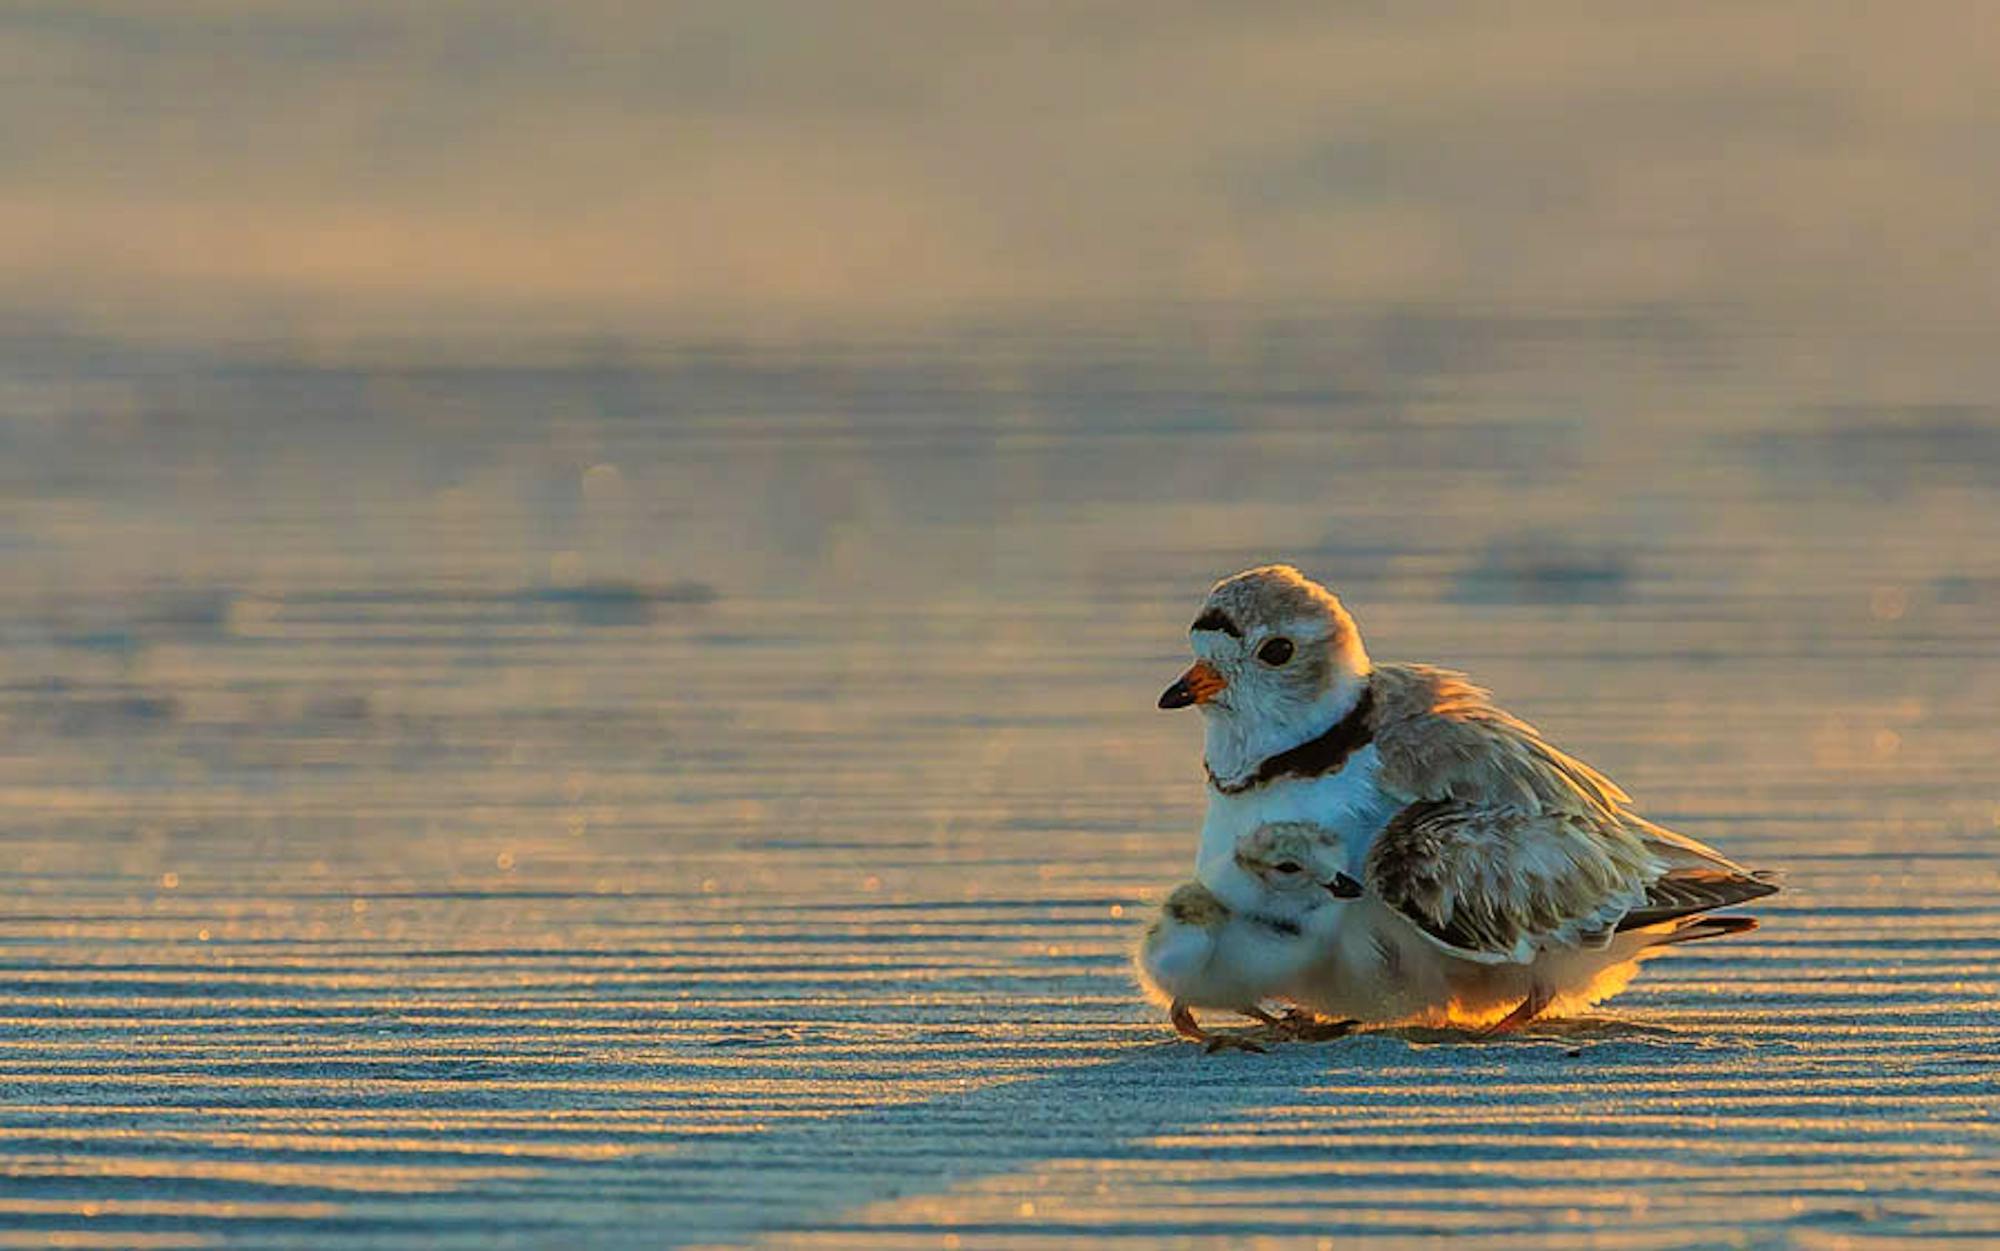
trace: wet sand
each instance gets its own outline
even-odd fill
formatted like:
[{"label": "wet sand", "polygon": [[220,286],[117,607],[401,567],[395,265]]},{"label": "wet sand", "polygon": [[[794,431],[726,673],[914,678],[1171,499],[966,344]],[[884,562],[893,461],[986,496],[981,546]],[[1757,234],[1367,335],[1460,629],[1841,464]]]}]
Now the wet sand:
[{"label": "wet sand", "polygon": [[[1865,373],[1865,352],[1682,314],[1555,322],[1424,314],[1303,320],[1236,313],[1143,321],[1115,335],[989,334],[885,346],[562,348],[540,361],[308,363],[267,348],[150,354],[65,337],[12,343],[1,428],[8,578],[1,592],[0,1245],[857,1246],[1420,1242],[1464,1232],[1507,1246],[1882,1245],[1920,1237],[2000,1238],[2000,1084],[1991,1032],[2000,997],[1999,731],[2000,435],[1980,357],[1899,385]],[[1787,878],[1757,933],[1668,955],[1595,1017],[1491,1043],[1391,1032],[1255,1055],[1201,1056],[1139,999],[1124,962],[1147,911],[1189,868],[1201,803],[1197,724],[1153,709],[1208,580],[1267,558],[1291,559],[1344,592],[1377,656],[1457,665],[1636,794],[1648,814]]]}]

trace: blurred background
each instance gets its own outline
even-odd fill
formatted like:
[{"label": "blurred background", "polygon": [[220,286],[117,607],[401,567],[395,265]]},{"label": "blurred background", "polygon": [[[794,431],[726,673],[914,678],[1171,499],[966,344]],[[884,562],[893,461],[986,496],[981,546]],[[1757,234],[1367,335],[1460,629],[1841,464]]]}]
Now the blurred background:
[{"label": "blurred background", "polygon": [[1666,309],[1884,327],[1986,321],[1996,296],[1990,20],[1960,4],[1521,4],[1501,18],[1458,3],[1039,6],[575,3],[71,2],[11,4],[6,19],[5,303],[20,323],[199,342],[258,340],[333,349],[380,337],[749,335],[761,338],[938,331],[995,314],[1043,325],[1052,308],[1082,308],[1093,324],[1162,306],[1382,305],[1417,302],[1486,309]]},{"label": "blurred background", "polygon": [[[111,1245],[548,1245],[805,1237],[823,1245],[1305,1234],[1419,1239],[1466,1229],[1532,1246],[2000,1235],[1990,1023],[1998,1006],[2000,382],[1994,15],[1964,3],[1004,5],[62,0],[0,12],[0,1170],[0,1235]],[[1648,814],[1789,876],[1760,933],[1656,964],[1597,1034],[1492,1054],[1393,1037],[1289,1052],[1261,1068],[1194,1066],[1135,992],[1123,963],[1149,908],[1189,870],[1202,801],[1197,724],[1153,710],[1211,580],[1282,558],[1342,591],[1378,657],[1458,665],[1637,794]]]}]

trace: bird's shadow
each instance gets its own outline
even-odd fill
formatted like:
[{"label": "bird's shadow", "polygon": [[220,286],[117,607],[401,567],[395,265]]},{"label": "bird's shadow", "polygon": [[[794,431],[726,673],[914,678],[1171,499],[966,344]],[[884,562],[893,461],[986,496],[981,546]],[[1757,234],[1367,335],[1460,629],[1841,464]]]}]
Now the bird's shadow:
[{"label": "bird's shadow", "polygon": [[1387,1028],[1370,1032],[1386,1037],[1400,1038],[1415,1045],[1506,1045],[1512,1043],[1561,1042],[1572,1045],[1610,1041],[1694,1039],[1696,1035],[1668,1026],[1605,1016],[1576,1016],[1540,1020],[1509,1034],[1492,1034],[1480,1029],[1411,1026]]},{"label": "bird's shadow", "polygon": [[1309,1026],[1304,1035],[1280,1025],[1253,1025],[1236,1028],[1211,1028],[1210,1053],[1241,1050],[1268,1052],[1277,1049],[1366,1037],[1398,1039],[1414,1046],[1481,1046],[1558,1043],[1571,1046],[1625,1040],[1694,1040],[1697,1036],[1672,1027],[1605,1016],[1574,1016],[1539,1020],[1508,1033],[1495,1033],[1483,1028],[1442,1026],[1395,1026],[1342,1028],[1328,1025]]},{"label": "bird's shadow", "polygon": [[[1514,1034],[1489,1039],[1463,1030],[1397,1028],[1359,1031],[1330,1041],[1273,1041],[1266,1055],[1204,1054],[1203,1048],[1173,1039],[1135,1045],[1107,1038],[1107,1058],[981,1083],[927,1097],[808,1120],[784,1121],[756,1132],[707,1138],[694,1148],[625,1163],[652,1179],[627,1201],[649,1209],[647,1224],[660,1244],[725,1243],[830,1226],[861,1229],[860,1213],[873,1204],[946,1191],[1062,1159],[1123,1157],[1143,1152],[1149,1140],[1254,1118],[1259,1109],[1294,1103],[1300,1090],[1338,1074],[1391,1088],[1449,1080],[1458,1070],[1450,1051],[1505,1046],[1534,1070],[1571,1064],[1592,1043],[1704,1043],[1704,1035],[1604,1016],[1542,1021]],[[1021,1057],[1002,1045],[993,1057],[1012,1066]],[[1435,1057],[1411,1070],[1410,1061],[1420,1052]]]}]

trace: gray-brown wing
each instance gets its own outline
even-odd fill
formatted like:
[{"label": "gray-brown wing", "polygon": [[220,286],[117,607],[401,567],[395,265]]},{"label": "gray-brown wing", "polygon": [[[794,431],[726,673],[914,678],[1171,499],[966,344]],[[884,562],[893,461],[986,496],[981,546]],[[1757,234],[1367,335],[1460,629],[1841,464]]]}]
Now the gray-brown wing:
[{"label": "gray-brown wing", "polygon": [[1479,807],[1448,799],[1413,803],[1393,817],[1371,846],[1367,862],[1368,888],[1438,942],[1473,960],[1527,962],[1545,945],[1583,945],[1611,932],[1624,917],[1646,906],[1649,884],[1660,875],[1660,866],[1632,833],[1576,813],[1528,813]]},{"label": "gray-brown wing", "polygon": [[1528,814],[1443,800],[1412,803],[1393,817],[1372,845],[1367,864],[1368,888],[1434,940],[1466,958],[1486,962],[1528,962],[1544,947],[1594,945],[1616,932],[1663,923],[1774,893],[1778,886],[1762,877],[1708,867],[1667,869],[1636,831],[1582,814]]},{"label": "gray-brown wing", "polygon": [[1494,706],[1488,693],[1454,672],[1420,665],[1381,665],[1370,680],[1375,694],[1373,737],[1379,756],[1379,783],[1410,800],[1454,800],[1484,808],[1530,813],[1578,813],[1621,823],[1631,798],[1605,775],[1548,743],[1533,726]]},{"label": "gray-brown wing", "polygon": [[[1425,665],[1379,665],[1371,680],[1376,700],[1372,736],[1379,756],[1378,784],[1406,802],[1453,801],[1486,821],[1545,821],[1559,849],[1566,837],[1612,844],[1604,850],[1617,860],[1635,841],[1658,866],[1653,876],[1686,874],[1695,882],[1719,873],[1723,879],[1754,880],[1744,868],[1694,839],[1644,820],[1630,809],[1631,798],[1608,777],[1549,743],[1535,728],[1494,705],[1488,693],[1454,672]],[[1584,865],[1596,862],[1587,848],[1578,852]]]}]

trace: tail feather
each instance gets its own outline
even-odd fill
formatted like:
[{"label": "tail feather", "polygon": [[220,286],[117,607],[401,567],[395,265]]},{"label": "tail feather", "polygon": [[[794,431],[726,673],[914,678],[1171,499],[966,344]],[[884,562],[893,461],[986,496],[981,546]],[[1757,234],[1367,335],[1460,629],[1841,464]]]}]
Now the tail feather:
[{"label": "tail feather", "polygon": [[1622,930],[1643,928],[1704,912],[1710,909],[1740,904],[1778,892],[1781,888],[1774,875],[1766,873],[1741,874],[1695,869],[1670,871],[1648,885],[1646,903],[1626,914],[1616,928]]},{"label": "tail feather", "polygon": [[1731,915],[1710,915],[1688,918],[1671,932],[1655,940],[1648,946],[1657,947],[1749,932],[1758,928],[1759,922],[1755,917]]}]

